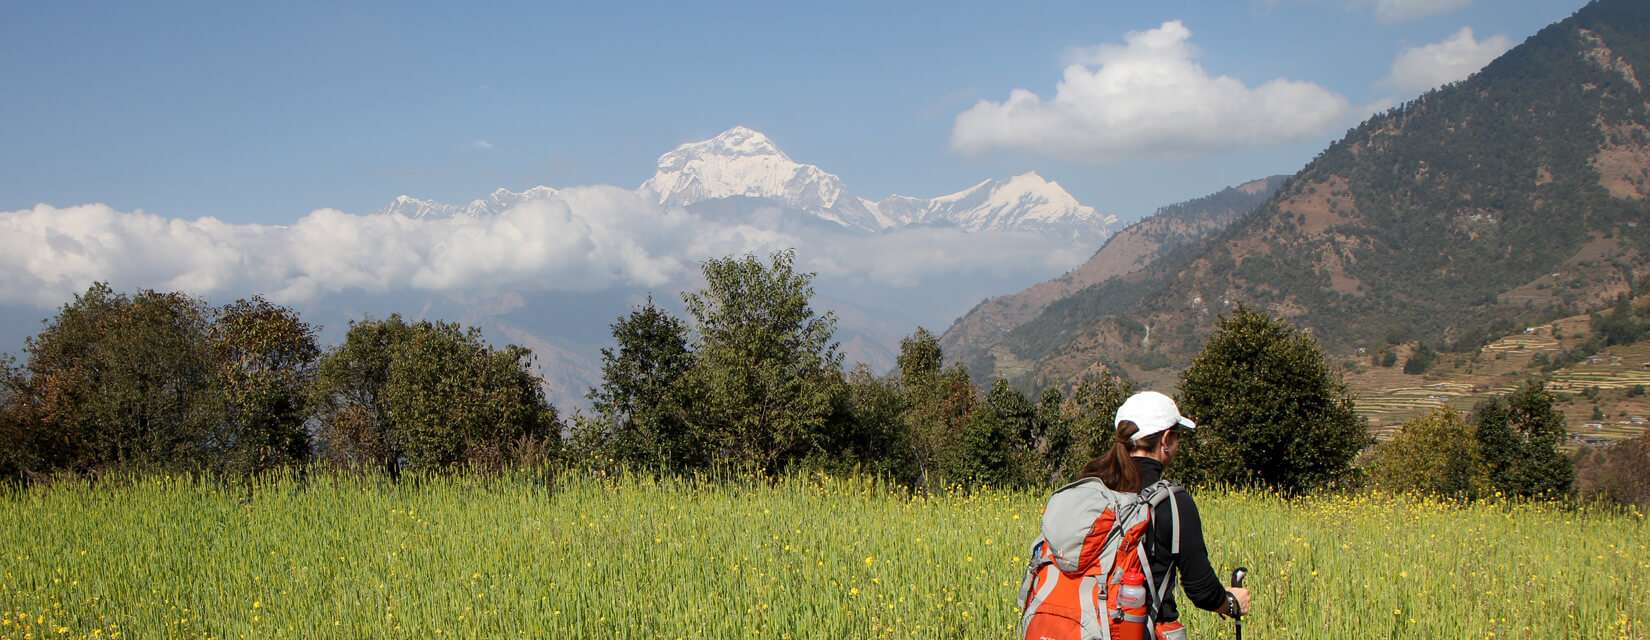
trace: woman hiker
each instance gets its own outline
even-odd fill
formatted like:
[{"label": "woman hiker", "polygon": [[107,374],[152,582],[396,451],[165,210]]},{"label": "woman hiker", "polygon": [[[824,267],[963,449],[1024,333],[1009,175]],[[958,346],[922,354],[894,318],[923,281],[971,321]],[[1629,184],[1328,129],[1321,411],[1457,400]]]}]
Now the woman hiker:
[{"label": "woman hiker", "polygon": [[[1211,565],[1203,537],[1200,516],[1191,495],[1177,484],[1159,483],[1165,467],[1178,453],[1182,429],[1194,429],[1195,423],[1181,415],[1173,399],[1151,391],[1134,394],[1120,406],[1114,420],[1116,432],[1111,449],[1085,466],[1077,481],[1053,495],[1043,519],[1043,537],[1036,546],[1023,590],[1026,612],[1021,624],[1027,638],[1099,638],[1099,625],[1110,625],[1112,637],[1136,635],[1148,627],[1159,640],[1183,640],[1186,636],[1173,595],[1175,583],[1180,583],[1192,605],[1227,616],[1248,614],[1251,596],[1246,588],[1225,588]],[[1118,597],[1127,598],[1128,577],[1145,584],[1148,597],[1160,594],[1153,615],[1143,615],[1152,608],[1127,609]],[[1097,531],[1103,522],[1123,531],[1145,521],[1144,509],[1150,509],[1150,524],[1141,540],[1131,546],[1126,535]],[[1139,572],[1139,558],[1149,559],[1149,578]],[[1119,520],[1102,519],[1107,510],[1120,515]],[[1134,575],[1121,577],[1126,566]],[[1140,510],[1129,511],[1131,500]]]}]

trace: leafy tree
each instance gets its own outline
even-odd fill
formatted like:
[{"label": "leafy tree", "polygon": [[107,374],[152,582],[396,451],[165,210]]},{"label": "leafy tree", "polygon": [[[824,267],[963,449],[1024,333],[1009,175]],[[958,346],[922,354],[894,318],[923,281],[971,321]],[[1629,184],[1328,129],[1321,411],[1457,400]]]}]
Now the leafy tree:
[{"label": "leafy tree", "polygon": [[1577,493],[1585,498],[1650,507],[1650,474],[1645,471],[1650,468],[1650,435],[1642,434],[1638,437],[1600,448],[1588,447],[1579,452],[1575,466],[1577,471],[1576,485]]},{"label": "leafy tree", "polygon": [[1475,405],[1470,415],[1474,428],[1474,433],[1492,486],[1499,491],[1510,494],[1518,494],[1514,486],[1516,478],[1520,476],[1517,468],[1524,443],[1510,421],[1508,402],[1503,398],[1498,397],[1481,401]]},{"label": "leafy tree", "polygon": [[540,450],[560,435],[556,412],[545,399],[541,381],[532,370],[530,350],[512,345],[496,350],[484,343],[478,329],[462,330],[456,323],[422,322],[414,326],[408,340],[394,346],[382,391],[390,427],[390,441],[402,452],[408,464],[420,468],[450,468],[466,462],[494,468],[515,462],[523,452]]},{"label": "leafy tree", "polygon": [[766,265],[754,256],[708,260],[703,266],[706,288],[684,294],[684,301],[699,336],[698,355],[689,383],[702,404],[694,417],[715,453],[725,460],[771,474],[815,449],[833,411],[833,394],[840,383],[842,359],[834,344],[835,314],[816,314],[811,305],[813,275],[794,272],[794,251],[774,253]]},{"label": "leafy tree", "polygon": [[1642,337],[1650,326],[1638,319],[1627,296],[1623,295],[1617,297],[1611,311],[1605,316],[1594,314],[1591,318],[1593,331],[1603,337],[1606,346],[1625,344],[1636,341]]},{"label": "leafy tree", "polygon": [[974,402],[974,389],[966,371],[955,368],[949,371],[943,370],[943,355],[937,337],[920,326],[912,335],[902,339],[896,360],[899,385],[905,407],[901,420],[916,470],[917,485],[930,486],[937,484],[950,466],[954,446]]},{"label": "leafy tree", "polygon": [[907,400],[897,381],[875,376],[867,366],[860,364],[847,376],[841,401],[845,406],[844,415],[834,421],[824,448],[825,455],[835,462],[829,465],[844,471],[854,469],[883,476],[909,485],[919,481],[920,469],[913,458],[915,454],[906,429]]},{"label": "leafy tree", "polygon": [[1574,478],[1574,466],[1559,448],[1567,436],[1566,419],[1554,405],[1556,398],[1545,386],[1545,382],[1537,381],[1525,385],[1508,396],[1509,419],[1522,441],[1519,463],[1514,467],[1520,471],[1511,485],[1516,494],[1530,496],[1560,496],[1570,493]]},{"label": "leafy tree", "polygon": [[1566,434],[1564,416],[1554,408],[1555,397],[1541,380],[1528,381],[1512,394],[1481,401],[1473,410],[1472,417],[1481,453],[1487,467],[1490,480],[1495,489],[1509,495],[1528,497],[1554,497],[1568,493],[1574,478],[1574,468],[1558,449]]},{"label": "leafy tree", "polygon": [[1059,389],[1051,387],[1043,391],[1036,406],[1035,421],[1037,426],[1032,444],[1037,462],[1038,482],[1060,483],[1064,475],[1074,442],[1072,422],[1064,412],[1065,398]]},{"label": "leafy tree", "polygon": [[903,420],[918,473],[918,484],[927,487],[937,486],[945,481],[950,472],[959,466],[961,437],[979,401],[977,391],[966,369],[959,365],[954,365],[933,376],[915,376],[901,386],[906,398],[906,409]]},{"label": "leafy tree", "polygon": [[216,368],[215,386],[222,404],[223,420],[211,441],[217,466],[230,471],[251,472],[308,461],[311,441],[303,425],[308,417],[309,386],[313,383],[319,352],[314,330],[292,310],[257,297],[239,300],[220,309],[206,336]]},{"label": "leafy tree", "polygon": [[1423,342],[1420,342],[1405,363],[1403,373],[1415,375],[1424,373],[1431,369],[1437,358],[1437,353]]},{"label": "leafy tree", "polygon": [[963,432],[960,449],[946,475],[954,481],[977,485],[1003,486],[1015,480],[1017,475],[1015,466],[1016,460],[1010,449],[1012,439],[1009,433],[1009,428],[996,413],[983,408],[970,415]]},{"label": "leafy tree", "polygon": [[10,355],[0,355],[0,480],[21,478],[26,471],[41,467],[34,459],[40,447],[31,441],[38,435],[27,428],[28,420],[25,415],[28,405],[24,400],[27,384],[27,380]]},{"label": "leafy tree", "polygon": [[999,379],[993,384],[986,397],[987,408],[997,414],[1005,423],[1009,429],[1008,433],[1015,448],[1028,451],[1032,444],[1041,438],[1042,434],[1037,421],[1036,408],[1025,395],[1006,381]]},{"label": "leafy tree", "polygon": [[1201,354],[1181,376],[1182,412],[1201,423],[1186,439],[1177,473],[1185,482],[1214,481],[1261,484],[1288,492],[1304,491],[1339,479],[1349,470],[1352,459],[1370,441],[1363,420],[1354,414],[1352,396],[1310,335],[1253,309],[1241,306],[1232,314],[1222,317]]},{"label": "leafy tree", "polygon": [[410,339],[415,329],[396,314],[384,320],[352,322],[343,342],[322,357],[312,395],[319,422],[318,436],[322,456],[340,466],[377,469],[394,476],[399,472],[405,454],[392,435],[393,427],[389,419],[388,400],[384,392],[395,349]]},{"label": "leafy tree", "polygon": [[1370,472],[1371,479],[1376,486],[1395,492],[1420,492],[1452,497],[1473,498],[1484,494],[1491,485],[1472,427],[1459,413],[1446,407],[1405,422],[1391,439],[1375,447]]},{"label": "leafy tree", "polygon": [[210,309],[197,300],[181,294],[144,291],[128,297],[99,282],[62,307],[41,333],[26,341],[27,361],[21,374],[12,374],[14,426],[29,453],[17,455],[33,472],[57,469],[89,471],[112,467],[193,469],[205,462],[203,445],[219,419],[213,399],[213,366],[205,338],[210,322]]},{"label": "leafy tree", "polygon": [[141,291],[128,297],[99,282],[65,306],[26,347],[29,359],[22,369],[5,366],[0,395],[7,397],[0,411],[0,437],[11,453],[0,457],[0,473],[13,476],[61,469],[78,472],[117,468],[226,471],[244,473],[308,461],[307,392],[318,353],[312,329],[291,310],[254,297],[214,309],[184,294]]},{"label": "leafy tree", "polygon": [[1118,407],[1136,391],[1132,383],[1107,371],[1097,376],[1085,376],[1075,387],[1065,409],[1072,425],[1073,442],[1062,468],[1064,478],[1072,478],[1091,460],[1100,456],[1110,449],[1115,431],[1114,420]]},{"label": "leafy tree", "polygon": [[693,354],[688,347],[688,330],[686,324],[655,305],[650,297],[647,304],[614,322],[612,332],[616,347],[602,349],[602,384],[587,394],[599,419],[590,422],[600,430],[601,449],[607,455],[623,463],[654,470],[683,470],[704,466],[703,447],[690,429],[687,414],[688,398],[683,397],[679,383],[693,366]]},{"label": "leafy tree", "polygon": [[441,470],[466,463],[494,467],[544,455],[557,446],[560,432],[554,408],[544,399],[541,382],[531,368],[531,352],[521,347],[490,348],[474,328],[467,331],[452,323],[422,321],[410,325],[394,314],[387,320],[352,323],[343,343],[323,357],[312,393],[318,409],[319,437],[326,457],[344,465],[380,469],[396,476],[404,465]]},{"label": "leafy tree", "polygon": [[919,327],[914,334],[901,340],[900,350],[896,360],[901,382],[907,389],[927,386],[941,373],[943,365],[943,356],[938,339],[924,327]]},{"label": "leafy tree", "polygon": [[970,483],[992,485],[1006,485],[1020,483],[1023,479],[1029,452],[1028,442],[1034,421],[1034,410],[1024,395],[1000,378],[993,385],[982,404],[969,417],[962,437],[962,449],[953,469],[953,477]]}]

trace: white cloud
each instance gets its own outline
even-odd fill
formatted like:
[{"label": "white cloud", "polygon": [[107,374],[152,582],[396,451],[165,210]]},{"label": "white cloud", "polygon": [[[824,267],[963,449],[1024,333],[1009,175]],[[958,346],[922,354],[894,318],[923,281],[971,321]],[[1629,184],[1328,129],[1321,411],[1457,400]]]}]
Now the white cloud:
[{"label": "white cloud", "polygon": [[331,209],[315,210],[288,226],[226,224],[213,218],[169,219],[143,212],[121,212],[101,204],[61,208],[41,204],[29,210],[0,213],[0,301],[53,306],[100,279],[122,288],[146,287],[207,295],[261,292],[281,301],[302,301],[330,292],[415,290],[452,291],[476,289],[594,290],[618,283],[641,286],[659,285],[695,265],[676,254],[679,233],[688,233],[696,221],[680,210],[662,210],[627,191],[606,186],[568,189],[557,199],[532,201],[493,217],[420,220],[384,214],[354,215]]},{"label": "white cloud", "polygon": [[1027,89],[1014,89],[1003,102],[980,101],[957,117],[951,140],[955,149],[972,155],[996,149],[1017,149],[1084,160],[1112,161],[1134,154],[1172,154],[1266,145],[1312,137],[1341,125],[1350,108],[1347,98],[1315,84],[1278,78],[1251,88],[1233,77],[1212,75],[1197,62],[1190,31],[1179,21],[1170,21],[1153,30],[1127,33],[1123,45],[1109,44],[1074,52],[1052,99],[1045,100]]},{"label": "white cloud", "polygon": [[1379,22],[1390,24],[1405,22],[1422,18],[1454,12],[1471,5],[1471,0],[1351,0],[1354,6],[1372,8]]},{"label": "white cloud", "polygon": [[621,187],[591,186],[559,190],[555,197],[529,201],[494,216],[421,219],[382,214],[355,215],[332,209],[316,210],[285,226],[230,224],[212,218],[172,219],[140,211],[122,212],[101,203],[60,208],[48,205],[0,213],[0,302],[54,308],[96,281],[108,281],[118,289],[155,288],[221,298],[260,293],[282,303],[302,303],[335,293],[435,292],[471,296],[540,291],[591,291],[617,287],[669,290],[692,282],[705,258],[797,248],[800,265],[826,278],[898,287],[916,286],[928,278],[965,276],[971,273],[1057,273],[1082,261],[1087,251],[1051,251],[1047,240],[1023,234],[970,234],[952,229],[916,229],[874,236],[828,233],[705,218],[680,209],[666,209]]},{"label": "white cloud", "polygon": [[484,139],[476,139],[471,142],[471,147],[478,150],[490,150],[496,146],[489,141]]},{"label": "white cloud", "polygon": [[1512,43],[1508,37],[1496,34],[1478,41],[1470,27],[1464,27],[1441,42],[1406,49],[1397,56],[1385,81],[1389,85],[1405,92],[1417,93],[1468,77],[1511,48]]}]

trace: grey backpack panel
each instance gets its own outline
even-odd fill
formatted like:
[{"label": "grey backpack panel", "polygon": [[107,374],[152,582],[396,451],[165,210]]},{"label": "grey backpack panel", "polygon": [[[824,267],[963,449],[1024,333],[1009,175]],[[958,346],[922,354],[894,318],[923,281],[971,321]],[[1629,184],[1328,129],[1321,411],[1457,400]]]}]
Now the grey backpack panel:
[{"label": "grey backpack panel", "polygon": [[[1051,570],[1056,569],[1070,579],[1081,579],[1079,591],[1083,640],[1110,640],[1109,612],[1096,610],[1092,604],[1096,598],[1104,604],[1108,592],[1120,583],[1122,575],[1114,575],[1114,566],[1125,532],[1150,519],[1153,509],[1164,500],[1174,501],[1175,484],[1160,480],[1137,493],[1113,491],[1097,478],[1083,478],[1062,487],[1051,496],[1041,522],[1041,536],[1032,546],[1027,569],[1020,588],[1020,601],[1025,608],[1021,622],[1022,633],[1051,592],[1055,577]],[[1147,570],[1148,592],[1154,596],[1149,608],[1148,628],[1155,619],[1158,605],[1166,595],[1169,579],[1161,585],[1154,584],[1143,543],[1135,550]],[[1172,507],[1173,553],[1179,553],[1179,520],[1177,507]],[[1113,512],[1115,518],[1107,531],[1095,530],[1107,509]],[[1099,551],[1086,561],[1082,556],[1085,543],[1092,542]],[[1038,593],[1031,593],[1035,584]]]}]

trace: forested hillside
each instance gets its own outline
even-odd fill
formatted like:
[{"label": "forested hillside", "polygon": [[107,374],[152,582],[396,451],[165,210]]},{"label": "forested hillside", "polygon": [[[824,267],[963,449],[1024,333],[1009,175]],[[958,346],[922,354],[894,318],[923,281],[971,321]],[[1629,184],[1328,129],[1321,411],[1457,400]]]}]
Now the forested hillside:
[{"label": "forested hillside", "polygon": [[1176,253],[1129,277],[1108,280],[1051,304],[1034,319],[1012,330],[994,355],[1025,363],[1020,379],[1041,384],[1066,380],[1098,363],[1136,373],[1185,362],[1219,315],[1244,301],[1309,328],[1332,349],[1374,348],[1423,338],[1442,350],[1466,350],[1523,326],[1607,306],[1650,273],[1646,197],[1650,195],[1650,98],[1640,74],[1650,67],[1650,4],[1629,0],[1601,0],[1542,30],[1465,81],[1445,86],[1370,119],[1327,148],[1257,211],[1195,249]]}]

